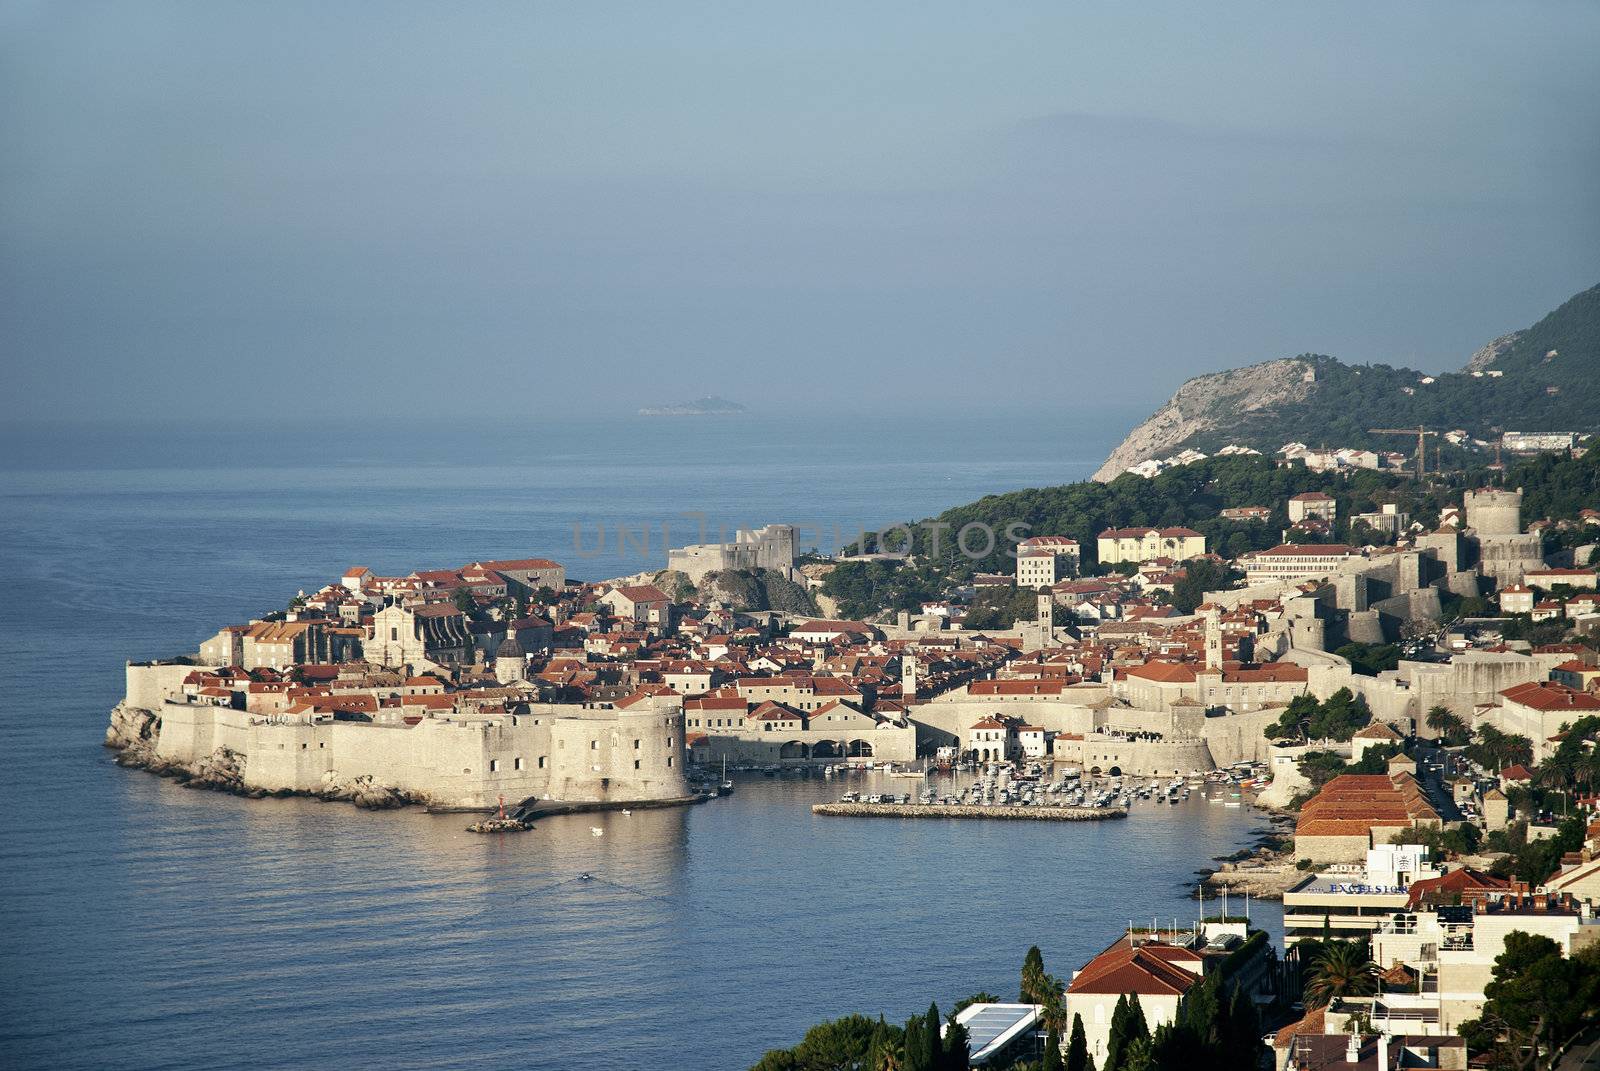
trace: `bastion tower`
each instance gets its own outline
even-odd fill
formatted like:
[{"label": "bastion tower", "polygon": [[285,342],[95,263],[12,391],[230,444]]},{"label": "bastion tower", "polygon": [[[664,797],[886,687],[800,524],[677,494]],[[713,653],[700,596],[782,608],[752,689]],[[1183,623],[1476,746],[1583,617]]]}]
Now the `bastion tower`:
[{"label": "bastion tower", "polygon": [[1476,531],[1480,537],[1487,536],[1518,535],[1522,532],[1520,516],[1522,491],[1497,488],[1483,488],[1464,492],[1464,502],[1467,527]]},{"label": "bastion tower", "polygon": [[1543,563],[1542,538],[1537,534],[1523,534],[1520,515],[1522,491],[1497,488],[1483,488],[1464,492],[1464,505],[1469,538],[1477,542],[1480,571],[1499,587],[1521,582],[1527,570],[1539,568]]},{"label": "bastion tower", "polygon": [[550,724],[552,767],[549,791],[556,799],[636,801],[678,799],[689,795],[684,714],[680,701],[648,697],[627,707],[556,718]]}]

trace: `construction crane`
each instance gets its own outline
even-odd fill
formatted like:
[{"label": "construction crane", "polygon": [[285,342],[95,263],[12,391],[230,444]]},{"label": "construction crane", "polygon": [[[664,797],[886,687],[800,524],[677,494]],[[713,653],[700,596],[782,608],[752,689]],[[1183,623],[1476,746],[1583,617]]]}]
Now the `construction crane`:
[{"label": "construction crane", "polygon": [[1437,436],[1439,432],[1427,429],[1420,425],[1416,428],[1379,428],[1369,429],[1369,434],[1415,435],[1417,439],[1417,473],[1419,480],[1425,475],[1426,467],[1426,436]]}]

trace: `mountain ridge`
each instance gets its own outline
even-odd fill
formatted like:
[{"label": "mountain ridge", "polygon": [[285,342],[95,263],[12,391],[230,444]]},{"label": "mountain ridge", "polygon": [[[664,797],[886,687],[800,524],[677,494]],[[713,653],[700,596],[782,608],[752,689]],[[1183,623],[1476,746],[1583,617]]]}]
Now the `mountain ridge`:
[{"label": "mountain ridge", "polygon": [[1435,375],[1381,364],[1353,365],[1325,355],[1302,354],[1194,377],[1184,382],[1171,399],[1133,429],[1092,477],[1105,483],[1138,463],[1188,449],[1214,451],[1230,442],[1271,454],[1288,441],[1344,447],[1405,449],[1393,436],[1373,436],[1370,428],[1424,425],[1442,430],[1460,428],[1477,438],[1491,438],[1502,430],[1600,432],[1600,408],[1593,404],[1600,377],[1600,285],[1576,294],[1532,326],[1497,337],[1474,353],[1460,371]]}]

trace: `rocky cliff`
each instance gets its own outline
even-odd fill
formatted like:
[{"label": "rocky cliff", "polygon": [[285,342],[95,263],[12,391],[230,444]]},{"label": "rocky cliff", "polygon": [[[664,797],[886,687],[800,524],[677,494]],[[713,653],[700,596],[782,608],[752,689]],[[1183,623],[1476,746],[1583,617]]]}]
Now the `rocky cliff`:
[{"label": "rocky cliff", "polygon": [[1199,376],[1185,382],[1166,404],[1134,429],[1092,477],[1105,483],[1145,459],[1170,455],[1207,432],[1222,431],[1248,415],[1305,400],[1313,386],[1314,365],[1306,359],[1296,358],[1270,361],[1238,369]]}]

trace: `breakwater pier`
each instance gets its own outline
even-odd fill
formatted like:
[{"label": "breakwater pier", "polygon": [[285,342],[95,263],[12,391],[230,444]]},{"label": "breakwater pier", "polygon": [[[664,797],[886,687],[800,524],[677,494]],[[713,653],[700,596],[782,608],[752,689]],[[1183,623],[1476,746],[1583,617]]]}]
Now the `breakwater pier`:
[{"label": "breakwater pier", "polygon": [[986,805],[871,803],[853,803],[821,803],[812,806],[812,813],[826,816],[855,817],[939,818],[1056,821],[1090,821],[1125,818],[1127,812],[1122,808]]}]

